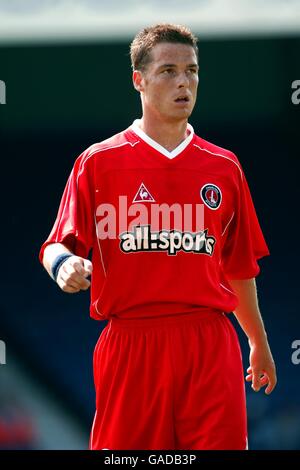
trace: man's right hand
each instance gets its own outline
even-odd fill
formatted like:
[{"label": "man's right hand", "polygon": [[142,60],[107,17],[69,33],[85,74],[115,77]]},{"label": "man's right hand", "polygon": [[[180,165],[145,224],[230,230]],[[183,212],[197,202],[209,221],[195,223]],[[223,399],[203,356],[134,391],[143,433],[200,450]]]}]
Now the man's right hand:
[{"label": "man's right hand", "polygon": [[78,256],[73,255],[64,262],[59,269],[56,282],[63,291],[67,293],[76,293],[82,290],[87,290],[90,285],[90,281],[86,278],[91,275],[92,271],[92,264],[90,260],[82,258]]}]

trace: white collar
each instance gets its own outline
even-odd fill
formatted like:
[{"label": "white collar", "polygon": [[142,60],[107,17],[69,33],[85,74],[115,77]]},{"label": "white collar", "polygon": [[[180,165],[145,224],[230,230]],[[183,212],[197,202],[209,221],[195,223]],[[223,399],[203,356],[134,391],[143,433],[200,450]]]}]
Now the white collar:
[{"label": "white collar", "polygon": [[133,123],[131,127],[134,132],[149,145],[170,159],[172,159],[177,156],[189,145],[193,138],[194,134],[194,129],[188,122],[187,127],[189,133],[188,137],[176,147],[173,151],[169,151],[147,135],[139,126],[142,119],[136,119]]}]

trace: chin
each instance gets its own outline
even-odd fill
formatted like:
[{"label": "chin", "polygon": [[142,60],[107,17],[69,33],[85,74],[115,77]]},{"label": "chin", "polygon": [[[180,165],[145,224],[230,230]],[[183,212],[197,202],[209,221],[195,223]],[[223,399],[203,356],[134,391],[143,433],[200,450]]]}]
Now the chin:
[{"label": "chin", "polygon": [[175,110],[175,112],[170,112],[161,114],[164,120],[176,122],[185,120],[189,120],[188,119],[192,113],[192,110],[190,109],[182,109],[180,110]]},{"label": "chin", "polygon": [[179,119],[188,119],[192,113],[192,111],[190,110],[183,110],[180,112],[174,113],[174,115],[173,116],[178,118]]}]

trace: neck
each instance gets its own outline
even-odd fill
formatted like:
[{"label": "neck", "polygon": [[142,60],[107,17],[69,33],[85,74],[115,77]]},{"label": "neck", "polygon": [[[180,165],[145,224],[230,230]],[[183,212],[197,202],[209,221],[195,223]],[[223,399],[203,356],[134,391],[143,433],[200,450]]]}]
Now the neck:
[{"label": "neck", "polygon": [[156,118],[152,119],[144,115],[143,116],[140,122],[140,128],[151,138],[169,151],[173,151],[182,142],[188,137],[187,124],[187,120],[175,122],[168,122],[160,120]]}]

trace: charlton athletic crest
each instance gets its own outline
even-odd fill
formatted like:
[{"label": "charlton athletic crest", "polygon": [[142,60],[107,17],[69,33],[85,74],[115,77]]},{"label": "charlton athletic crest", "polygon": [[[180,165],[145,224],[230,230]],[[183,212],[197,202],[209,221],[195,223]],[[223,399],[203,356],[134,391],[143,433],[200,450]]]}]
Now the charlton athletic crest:
[{"label": "charlton athletic crest", "polygon": [[222,194],[220,188],[213,184],[206,184],[201,188],[200,193],[201,197],[203,201],[210,209],[214,210],[218,209],[221,203],[222,199]]}]

